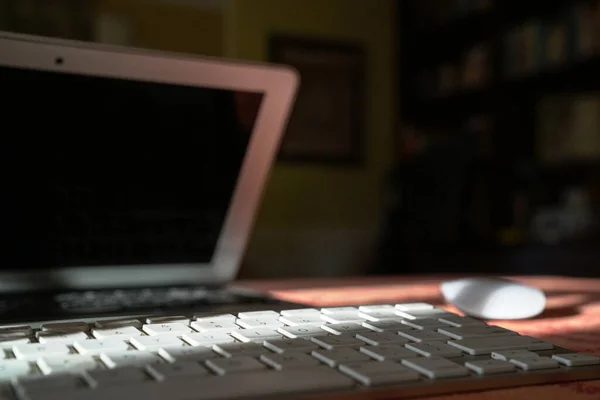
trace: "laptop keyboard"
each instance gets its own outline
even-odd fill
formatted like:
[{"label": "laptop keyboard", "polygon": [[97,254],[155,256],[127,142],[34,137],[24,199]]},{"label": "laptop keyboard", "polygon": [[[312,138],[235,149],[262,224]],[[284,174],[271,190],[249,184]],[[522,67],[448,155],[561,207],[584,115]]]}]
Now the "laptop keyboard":
[{"label": "laptop keyboard", "polygon": [[424,303],[411,303],[354,307],[310,308],[279,311],[253,311],[219,315],[177,315],[141,318],[106,319],[92,323],[76,321],[43,324],[39,330],[27,326],[0,327],[0,382],[0,399],[37,400],[93,400],[142,398],[146,400],[185,400],[281,397],[294,394],[365,390],[371,388],[396,388],[405,396],[498,388],[547,382],[600,378],[600,358],[563,349],[552,344],[474,319],[453,314]]}]

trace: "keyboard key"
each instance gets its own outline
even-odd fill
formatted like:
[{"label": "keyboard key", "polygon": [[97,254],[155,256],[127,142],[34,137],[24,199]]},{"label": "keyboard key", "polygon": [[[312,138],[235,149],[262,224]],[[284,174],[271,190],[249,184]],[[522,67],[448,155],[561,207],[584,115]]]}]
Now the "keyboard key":
[{"label": "keyboard key", "polygon": [[83,340],[74,342],[74,347],[80,354],[87,355],[94,355],[99,354],[103,352],[114,352],[125,351],[129,349],[129,345],[125,341],[120,338],[111,338],[113,339],[99,340],[95,339]]},{"label": "keyboard key", "polygon": [[324,314],[320,317],[325,321],[332,324],[336,324],[354,322],[361,323],[365,321],[365,318],[359,316],[358,313],[337,313],[333,314]]},{"label": "keyboard key", "polygon": [[416,303],[404,303],[396,304],[395,307],[398,310],[407,312],[411,311],[426,310],[434,309],[434,306],[430,304],[426,303],[414,302]]},{"label": "keyboard key", "polygon": [[514,336],[502,336],[482,338],[473,338],[446,342],[450,345],[458,348],[471,355],[492,354],[490,353],[506,350],[551,350],[554,346],[550,343],[526,336],[512,335]]},{"label": "keyboard key", "polygon": [[466,367],[480,375],[488,375],[493,374],[514,372],[516,370],[516,366],[514,364],[504,361],[496,359],[487,359],[489,360],[474,361],[470,361],[465,363]]},{"label": "keyboard key", "polygon": [[143,331],[149,335],[173,335],[180,336],[187,333],[191,333],[192,329],[186,325],[179,323],[165,323],[161,324],[148,324],[143,326]]},{"label": "keyboard key", "polygon": [[87,373],[92,379],[98,389],[101,389],[113,386],[128,385],[134,385],[153,380],[146,370],[142,368],[133,366],[128,366],[109,370],[94,370]]},{"label": "keyboard key", "polygon": [[365,346],[360,348],[359,351],[378,361],[399,361],[406,358],[413,358],[418,357],[418,354],[398,344],[393,345]]},{"label": "keyboard key", "polygon": [[512,358],[508,361],[525,370],[531,370],[550,369],[559,367],[559,362],[554,359],[547,357],[542,357],[536,356],[538,357],[525,358],[527,357]]},{"label": "keyboard key", "polygon": [[238,357],[226,358],[208,360],[206,364],[209,368],[219,375],[257,370],[265,369],[266,365],[260,362],[256,358],[245,356]]},{"label": "keyboard key", "polygon": [[226,358],[237,356],[251,356],[255,357],[265,353],[269,353],[268,349],[257,343],[252,342],[248,343],[225,343],[217,344],[213,345],[212,350]]},{"label": "keyboard key", "polygon": [[196,321],[191,323],[190,326],[195,330],[201,332],[217,331],[227,333],[232,331],[242,329],[234,320],[218,320],[212,320]]},{"label": "keyboard key", "polygon": [[306,339],[301,338],[299,339],[291,339],[271,340],[269,339],[264,342],[264,346],[268,349],[278,354],[290,352],[296,352],[309,353],[319,348],[318,345]]},{"label": "keyboard key", "polygon": [[90,386],[81,376],[69,374],[63,374],[56,376],[36,376],[22,377],[17,380],[15,387],[17,393],[19,393],[21,398],[29,398],[38,394],[41,398],[46,391],[77,391],[90,388]]},{"label": "keyboard key", "polygon": [[4,336],[7,337],[11,334],[20,334],[29,336],[33,334],[33,329],[28,325],[19,325],[21,326],[16,326],[4,327],[0,328],[0,336]]},{"label": "keyboard key", "polygon": [[279,321],[289,326],[308,325],[317,325],[319,326],[323,324],[323,320],[319,315],[314,316],[310,315],[288,316],[283,316],[279,318]]},{"label": "keyboard key", "polygon": [[238,313],[238,318],[241,319],[263,319],[265,318],[278,320],[280,316],[277,312],[270,310],[266,310],[268,311],[260,311],[244,312]]},{"label": "keyboard key", "polygon": [[234,322],[238,319],[235,315],[231,314],[220,314],[216,315],[208,314],[203,314],[201,315],[195,315],[194,317],[197,323],[198,322],[205,322],[216,321],[218,320],[223,322],[224,321]]},{"label": "keyboard key", "polygon": [[327,350],[331,350],[335,348],[342,347],[354,347],[358,348],[365,344],[364,342],[351,336],[347,335],[330,335],[326,336],[322,336],[312,337],[311,340],[312,341],[319,346]]},{"label": "keyboard key", "polygon": [[278,329],[278,332],[290,338],[309,337],[320,335],[329,335],[329,333],[317,325],[301,325],[299,326],[289,326],[283,327]]},{"label": "keyboard key", "polygon": [[470,373],[468,369],[449,360],[441,357],[424,357],[420,358],[406,359],[402,360],[402,364],[426,376],[431,379],[458,377],[466,376]]},{"label": "keyboard key", "polygon": [[248,318],[246,319],[240,319],[236,321],[238,325],[246,329],[263,328],[276,328],[284,326],[284,323],[280,322],[278,318]]},{"label": "keyboard key", "polygon": [[297,309],[283,310],[280,314],[285,317],[306,317],[319,318],[321,314],[320,310],[319,310],[315,308],[303,308],[301,309]]},{"label": "keyboard key", "polygon": [[352,379],[331,368],[323,367],[303,368],[275,371],[255,371],[232,374],[228,380],[220,377],[209,377],[194,379],[168,379],[160,384],[152,383],[137,385],[116,386],[102,389],[101,387],[79,395],[72,393],[56,393],[53,397],[43,396],[42,400],[62,400],[66,398],[70,400],[100,400],[124,398],[151,400],[161,400],[173,398],[175,393],[186,393],[193,394],[194,399],[205,399],[264,398],[275,395],[281,397],[302,393],[334,391],[352,388],[356,385]]},{"label": "keyboard key", "polygon": [[37,364],[43,374],[47,375],[56,373],[75,372],[86,370],[92,370],[97,368],[97,363],[95,359],[89,355],[72,354],[65,356],[46,356],[38,359]]},{"label": "keyboard key", "polygon": [[369,329],[379,332],[388,331],[393,332],[397,332],[401,330],[410,330],[414,329],[402,323],[402,318],[398,317],[394,320],[370,321],[366,321],[362,323],[363,326]]},{"label": "keyboard key", "polygon": [[70,344],[78,340],[87,340],[88,336],[85,332],[75,332],[67,333],[63,332],[45,331],[41,331],[36,334],[39,343],[63,343]]},{"label": "keyboard key", "polygon": [[119,368],[129,366],[142,366],[162,362],[162,359],[155,354],[150,352],[140,351],[127,351],[129,352],[117,353],[103,353],[100,355],[100,359],[109,369]]},{"label": "keyboard key", "polygon": [[321,308],[321,313],[326,315],[330,315],[345,314],[343,315],[352,314],[357,315],[358,311],[359,310],[355,307],[330,307],[326,308]]},{"label": "keyboard key", "polygon": [[321,329],[329,333],[333,334],[337,334],[337,335],[345,333],[367,332],[372,331],[359,323],[351,322],[347,323],[335,324],[327,324],[321,325]]},{"label": "keyboard key", "polygon": [[414,329],[409,330],[411,331],[399,331],[398,334],[403,337],[411,341],[418,342],[418,343],[422,342],[433,341],[445,341],[449,338],[442,334],[438,333],[434,331]]},{"label": "keyboard key", "polygon": [[70,349],[65,344],[59,343],[49,343],[47,344],[31,343],[29,344],[18,344],[13,346],[13,352],[16,358],[22,360],[36,361],[38,359],[43,356],[58,355],[66,355],[70,353]]},{"label": "keyboard key", "polygon": [[371,358],[365,354],[355,349],[351,348],[337,348],[330,350],[316,350],[312,352],[312,356],[331,367],[341,364],[351,363],[371,360]]},{"label": "keyboard key", "polygon": [[491,358],[504,361],[508,361],[513,358],[530,358],[539,356],[534,352],[526,350],[505,350],[491,353]]},{"label": "keyboard key", "polygon": [[366,320],[373,321],[377,321],[397,318],[398,316],[394,308],[389,310],[385,310],[363,311],[359,311],[358,316]]},{"label": "keyboard key", "polygon": [[209,375],[209,371],[197,362],[193,361],[187,361],[183,362],[179,362],[174,364],[161,363],[163,364],[152,364],[149,368],[159,380],[178,378],[194,378]]},{"label": "keyboard key", "polygon": [[394,305],[388,304],[376,304],[372,305],[366,305],[358,307],[359,311],[367,313],[371,312],[388,311],[395,311],[395,309]]},{"label": "keyboard key", "polygon": [[9,337],[4,337],[0,336],[0,351],[7,348],[11,348],[15,345],[20,344],[26,344],[31,343],[31,339],[23,334],[18,334],[21,336],[14,336],[14,334],[10,334]]},{"label": "keyboard key", "polygon": [[321,362],[314,357],[305,353],[286,352],[282,354],[264,354],[260,356],[260,360],[267,365],[275,369],[279,370],[291,368],[302,368],[316,366]]},{"label": "keyboard key", "polygon": [[395,333],[391,332],[364,332],[360,333],[356,333],[356,338],[370,345],[375,346],[387,344],[405,344],[409,341],[406,338],[402,337]]},{"label": "keyboard key", "polygon": [[101,329],[110,329],[126,327],[133,327],[138,329],[142,329],[142,322],[136,319],[112,319],[108,320],[95,321],[95,327]]},{"label": "keyboard key", "polygon": [[183,347],[160,348],[157,354],[170,363],[186,361],[205,361],[214,358],[219,358],[220,356],[210,348],[202,346],[192,347],[187,346]]},{"label": "keyboard key", "polygon": [[10,360],[2,360],[0,363],[0,381],[4,381],[9,380],[13,377],[15,377],[28,374],[31,370],[30,365],[28,361],[24,360],[8,359]]},{"label": "keyboard key", "polygon": [[448,327],[448,325],[435,318],[418,318],[420,319],[407,320],[403,320],[403,324],[416,329],[434,329]]},{"label": "keyboard key", "polygon": [[570,367],[584,366],[591,365],[595,365],[600,364],[600,357],[585,354],[577,353],[570,353],[566,354],[554,355],[551,358],[563,365]]},{"label": "keyboard key", "polygon": [[190,323],[190,319],[184,316],[159,316],[157,317],[149,317],[146,319],[146,323],[149,324],[156,324],[175,323],[179,323],[185,325],[189,325]]},{"label": "keyboard key", "polygon": [[412,370],[392,361],[384,361],[380,362],[372,361],[362,363],[346,365],[340,365],[339,370],[346,374],[365,386],[371,386],[384,385],[396,383],[407,382],[419,380],[419,374]]},{"label": "keyboard key", "polygon": [[56,323],[52,323],[42,324],[41,327],[42,331],[55,332],[61,332],[65,333],[68,332],[84,332],[91,328],[89,324],[85,322],[81,322],[73,321],[74,322]]},{"label": "keyboard key", "polygon": [[487,324],[483,321],[473,318],[454,315],[446,316],[438,318],[442,322],[455,327],[478,326],[486,326]]},{"label": "keyboard key", "polygon": [[155,351],[161,348],[165,348],[178,347],[184,346],[184,342],[180,339],[174,336],[164,335],[159,336],[147,336],[135,337],[131,339],[131,344],[139,350],[151,351]]},{"label": "keyboard key", "polygon": [[142,332],[138,329],[132,326],[123,326],[119,327],[104,329],[95,329],[91,332],[95,338],[103,340],[103,339],[112,338],[118,337],[125,338],[133,337],[142,335]]},{"label": "keyboard key", "polygon": [[463,355],[462,351],[454,347],[448,345],[442,342],[425,342],[421,343],[410,343],[406,344],[406,348],[413,351],[422,356],[427,357],[438,356],[440,357],[451,358],[464,356]]},{"label": "keyboard key", "polygon": [[269,339],[286,339],[287,337],[283,335],[279,332],[270,328],[257,328],[252,330],[246,329],[232,332],[231,335],[237,339],[243,342],[248,342],[257,341],[262,342]]},{"label": "keyboard key", "polygon": [[184,334],[182,337],[183,340],[193,346],[212,346],[213,344],[234,342],[235,340],[232,336],[226,333],[220,332],[206,332],[204,333],[192,333]]},{"label": "keyboard key", "polygon": [[446,311],[442,309],[434,308],[428,309],[416,309],[408,311],[404,311],[399,309],[397,311],[398,315],[406,319],[431,318],[436,318],[438,319],[447,316],[451,316],[456,315]]},{"label": "keyboard key", "polygon": [[459,340],[471,338],[488,337],[498,336],[517,335],[517,333],[497,326],[469,326],[465,327],[451,327],[439,328],[437,331],[455,340]]}]

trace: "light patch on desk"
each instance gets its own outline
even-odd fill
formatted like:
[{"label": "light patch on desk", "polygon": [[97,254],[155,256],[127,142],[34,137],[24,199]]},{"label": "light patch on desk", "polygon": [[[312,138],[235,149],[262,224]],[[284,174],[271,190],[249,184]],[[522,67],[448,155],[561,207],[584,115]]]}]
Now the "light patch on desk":
[{"label": "light patch on desk", "polygon": [[411,284],[409,285],[383,285],[359,287],[337,287],[299,290],[271,291],[270,294],[276,297],[290,301],[300,302],[306,304],[314,304],[331,306],[347,304],[350,298],[354,304],[369,304],[393,302],[395,303],[418,302],[425,302],[436,305],[442,302],[437,285],[425,284]]},{"label": "light patch on desk", "polygon": [[546,310],[557,308],[561,308],[579,306],[586,303],[589,299],[587,295],[581,294],[571,294],[567,295],[561,295],[557,296],[553,295],[549,295],[546,300]]}]

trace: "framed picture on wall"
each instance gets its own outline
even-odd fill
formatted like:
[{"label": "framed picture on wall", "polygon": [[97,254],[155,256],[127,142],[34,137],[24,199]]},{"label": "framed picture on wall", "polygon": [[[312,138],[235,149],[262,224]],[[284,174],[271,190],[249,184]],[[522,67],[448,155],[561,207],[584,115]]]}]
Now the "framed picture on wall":
[{"label": "framed picture on wall", "polygon": [[360,166],[364,160],[365,66],[366,62],[364,48],[357,44],[281,35],[273,35],[269,42],[269,57],[272,62],[294,66],[302,76],[297,100],[287,130],[283,139],[279,160],[285,162],[332,163]]},{"label": "framed picture on wall", "polygon": [[93,40],[94,22],[94,14],[95,0],[20,0],[18,1],[9,1],[5,11],[6,15],[2,21],[3,29],[30,34],[79,40]]}]

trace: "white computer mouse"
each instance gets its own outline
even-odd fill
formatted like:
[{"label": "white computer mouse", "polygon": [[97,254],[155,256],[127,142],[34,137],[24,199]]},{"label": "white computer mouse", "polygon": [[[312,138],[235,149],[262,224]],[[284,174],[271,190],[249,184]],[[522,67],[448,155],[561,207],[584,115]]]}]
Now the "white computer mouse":
[{"label": "white computer mouse", "polygon": [[542,290],[517,282],[500,278],[468,278],[443,282],[440,287],[445,300],[453,305],[466,315],[484,319],[522,319],[531,318],[541,313],[545,309],[546,298]]}]

